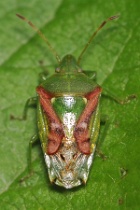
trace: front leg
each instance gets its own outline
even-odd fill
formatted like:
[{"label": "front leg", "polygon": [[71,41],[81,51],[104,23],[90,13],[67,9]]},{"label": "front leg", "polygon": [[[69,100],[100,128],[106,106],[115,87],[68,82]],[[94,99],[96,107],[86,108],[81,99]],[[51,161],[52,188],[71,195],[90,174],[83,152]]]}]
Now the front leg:
[{"label": "front leg", "polygon": [[83,70],[83,73],[88,76],[91,80],[96,81],[97,74],[96,71]]},{"label": "front leg", "polygon": [[[136,95],[134,94],[130,95],[124,99],[121,99],[119,98],[115,95],[106,89],[104,87],[103,90],[102,95],[113,100],[118,103],[123,105],[128,103],[132,100],[136,98]],[[84,70],[83,73],[87,75],[91,80],[96,81],[96,71],[94,71]]]},{"label": "front leg", "polygon": [[134,94],[130,95],[124,99],[121,99],[117,97],[109,91],[108,90],[104,88],[102,94],[104,96],[111,99],[120,104],[123,105],[128,103],[132,100],[136,98],[136,95]]},{"label": "front leg", "polygon": [[13,120],[26,120],[27,116],[27,112],[29,107],[32,106],[36,106],[37,104],[37,97],[34,97],[30,98],[26,101],[23,112],[22,117],[15,117],[14,115],[10,115],[10,119]]}]

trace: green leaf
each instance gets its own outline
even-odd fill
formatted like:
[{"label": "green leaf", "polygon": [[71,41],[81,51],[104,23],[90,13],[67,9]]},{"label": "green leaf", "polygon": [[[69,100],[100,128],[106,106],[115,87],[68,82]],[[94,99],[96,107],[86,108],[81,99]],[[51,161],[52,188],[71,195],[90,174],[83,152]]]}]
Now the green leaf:
[{"label": "green leaf", "polygon": [[[140,204],[139,187],[140,189],[139,151],[140,143],[139,139],[140,109],[139,95],[140,73],[140,55],[139,51],[140,45],[139,41],[140,27],[139,9],[137,1],[128,0],[120,2],[116,0],[112,1],[70,0],[65,1],[57,0],[40,0],[20,1],[8,0],[0,3],[1,12],[0,17],[1,22],[0,27],[0,47],[1,51],[0,60],[0,97],[1,110],[0,125],[1,136],[0,141],[0,209],[5,210],[15,210],[19,209],[34,210],[47,210],[62,209],[72,210],[77,209],[81,210],[124,209],[139,209]],[[111,122],[105,139],[101,142],[100,149],[108,158],[104,161],[96,155],[87,185],[76,188],[71,190],[67,190],[51,186],[48,177],[40,145],[36,145],[33,149],[33,166],[35,174],[21,184],[18,180],[27,174],[27,159],[28,143],[30,138],[36,131],[36,113],[35,109],[29,109],[27,121],[10,120],[10,115],[21,116],[26,99],[36,95],[35,88],[38,84],[38,75],[42,70],[38,62],[42,60],[50,73],[52,73],[57,65],[57,61],[46,45],[30,27],[15,16],[16,13],[23,15],[33,22],[40,29],[41,29],[61,57],[69,53],[78,56],[91,35],[103,20],[113,15],[120,13],[120,18],[107,24],[97,36],[92,43],[83,58],[81,64],[82,68],[97,71],[98,83],[108,89],[118,97],[123,98],[132,94],[136,94],[137,98],[128,104],[120,105],[109,99],[103,97],[101,101],[101,109],[102,115],[107,114]]]}]

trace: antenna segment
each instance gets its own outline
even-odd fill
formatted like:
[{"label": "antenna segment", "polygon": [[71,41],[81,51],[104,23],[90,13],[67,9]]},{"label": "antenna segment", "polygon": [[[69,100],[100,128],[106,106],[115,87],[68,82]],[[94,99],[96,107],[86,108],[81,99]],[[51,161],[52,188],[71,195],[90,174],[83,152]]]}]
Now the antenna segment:
[{"label": "antenna segment", "polygon": [[96,35],[103,27],[106,23],[110,21],[118,18],[119,16],[120,15],[117,15],[110,17],[104,21],[102,23],[92,35],[87,43],[81,53],[79,57],[78,58],[77,64],[79,65],[80,62],[84,53],[92,41],[93,39]]},{"label": "antenna segment", "polygon": [[48,46],[51,51],[56,58],[59,64],[61,61],[61,60],[57,53],[53,48],[46,37],[44,35],[33,23],[24,17],[19,14],[16,14],[17,18],[18,17],[29,24],[38,34],[45,42]]}]

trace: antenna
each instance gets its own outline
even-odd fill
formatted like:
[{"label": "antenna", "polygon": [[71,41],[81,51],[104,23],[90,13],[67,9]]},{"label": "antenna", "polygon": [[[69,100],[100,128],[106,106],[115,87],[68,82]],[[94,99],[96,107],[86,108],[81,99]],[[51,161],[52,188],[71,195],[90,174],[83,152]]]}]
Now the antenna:
[{"label": "antenna", "polygon": [[77,64],[79,65],[80,62],[84,53],[92,41],[93,39],[100,30],[100,29],[104,28],[103,27],[106,23],[119,17],[119,15],[115,15],[115,16],[110,17],[104,21],[102,23],[92,35],[87,43],[81,53],[79,57],[78,58]]},{"label": "antenna", "polygon": [[45,42],[48,46],[49,48],[56,58],[59,64],[61,61],[61,60],[57,53],[53,48],[46,37],[44,35],[33,23],[21,15],[20,14],[16,14],[17,18],[18,17],[29,24],[38,34]]}]

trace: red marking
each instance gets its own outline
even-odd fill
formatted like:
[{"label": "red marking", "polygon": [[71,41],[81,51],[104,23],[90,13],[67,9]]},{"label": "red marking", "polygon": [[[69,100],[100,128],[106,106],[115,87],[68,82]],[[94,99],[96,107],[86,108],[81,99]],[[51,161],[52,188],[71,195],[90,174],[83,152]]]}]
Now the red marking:
[{"label": "red marking", "polygon": [[41,96],[47,99],[50,99],[54,96],[52,94],[46,91],[43,87],[39,86],[36,88],[37,93]]},{"label": "red marking", "polygon": [[49,121],[50,131],[49,129],[48,140],[47,153],[48,155],[52,155],[56,153],[58,150],[60,146],[62,139],[64,136],[64,134],[62,124],[60,120],[56,114],[53,108],[50,100],[52,97],[52,95],[46,91],[43,87],[39,86],[36,90],[39,95],[40,99],[40,102],[43,109]]},{"label": "red marking", "polygon": [[85,95],[85,96],[87,99],[91,99],[97,96],[102,92],[102,88],[99,86],[97,86],[95,90]]},{"label": "red marking", "polygon": [[85,96],[88,100],[88,102],[84,110],[79,119],[75,128],[74,135],[74,136],[76,140],[80,151],[85,154],[90,154],[90,139],[88,131],[88,126],[90,119],[91,116],[94,111],[95,111],[98,104],[99,97],[102,90],[101,87],[97,86],[91,93],[89,93]]}]

